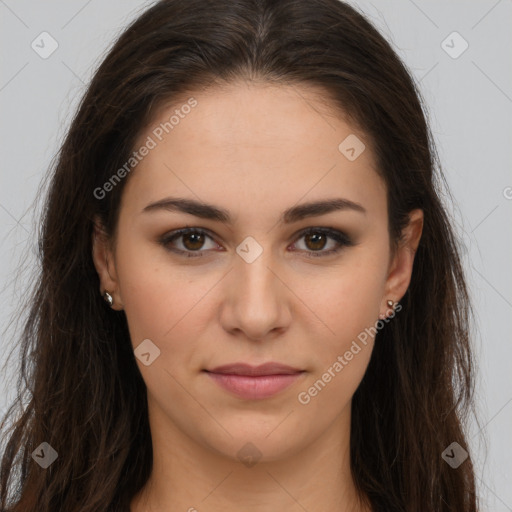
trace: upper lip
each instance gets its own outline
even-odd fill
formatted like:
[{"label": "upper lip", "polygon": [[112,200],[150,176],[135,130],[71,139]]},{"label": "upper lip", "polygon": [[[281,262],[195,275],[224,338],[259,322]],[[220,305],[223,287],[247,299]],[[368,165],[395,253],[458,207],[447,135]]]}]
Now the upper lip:
[{"label": "upper lip", "polygon": [[207,371],[213,373],[243,375],[251,376],[272,375],[286,375],[300,373],[302,370],[278,363],[274,362],[269,362],[258,366],[254,366],[244,363],[236,363],[219,366]]}]

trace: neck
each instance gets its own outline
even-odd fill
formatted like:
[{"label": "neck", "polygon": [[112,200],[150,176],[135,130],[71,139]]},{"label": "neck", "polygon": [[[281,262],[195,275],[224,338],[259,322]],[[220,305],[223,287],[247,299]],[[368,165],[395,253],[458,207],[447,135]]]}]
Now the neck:
[{"label": "neck", "polygon": [[152,472],[146,485],[132,500],[130,512],[162,512],[171,510],[221,512],[273,512],[277,510],[319,512],[366,512],[370,510],[359,500],[350,470],[350,404],[336,419],[327,431],[316,437],[314,442],[288,455],[272,460],[251,445],[246,446],[246,453],[255,460],[262,456],[253,466],[249,459],[244,464],[237,458],[239,447],[233,447],[233,458],[191,439],[152,404],[150,414],[152,426],[153,462]]}]

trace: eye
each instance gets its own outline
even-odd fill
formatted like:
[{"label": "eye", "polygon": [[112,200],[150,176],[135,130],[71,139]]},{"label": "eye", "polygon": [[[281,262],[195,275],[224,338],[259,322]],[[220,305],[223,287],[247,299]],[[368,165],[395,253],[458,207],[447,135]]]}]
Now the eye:
[{"label": "eye", "polygon": [[[313,227],[302,231],[297,240],[304,238],[306,246],[305,253],[305,257],[319,257],[331,255],[339,252],[343,247],[356,245],[352,241],[345,233],[331,228]],[[212,236],[202,229],[196,228],[183,228],[168,234],[161,238],[160,242],[166,249],[187,257],[202,257],[204,252],[209,248],[204,246],[206,239],[212,240],[214,246],[209,249],[216,249],[220,247],[214,240]],[[323,250],[326,246],[329,239],[334,242],[334,247],[327,250]],[[174,242],[181,239],[180,244]],[[181,248],[175,246],[181,244]]]},{"label": "eye", "polygon": [[[343,232],[330,228],[313,227],[302,231],[298,239],[299,240],[304,239],[306,247],[305,257],[322,257],[331,255],[340,252],[343,247],[355,245],[349,237]],[[322,250],[326,247],[328,238],[335,242],[334,243],[329,250]]]},{"label": "eye", "polygon": [[[162,245],[169,250],[180,254],[184,254],[188,257],[199,257],[203,256],[202,250],[206,238],[211,239],[218,248],[218,246],[210,235],[206,231],[196,228],[183,228],[164,236],[161,240]],[[182,248],[177,248],[173,246],[174,241],[178,239],[182,239],[181,244]]]}]

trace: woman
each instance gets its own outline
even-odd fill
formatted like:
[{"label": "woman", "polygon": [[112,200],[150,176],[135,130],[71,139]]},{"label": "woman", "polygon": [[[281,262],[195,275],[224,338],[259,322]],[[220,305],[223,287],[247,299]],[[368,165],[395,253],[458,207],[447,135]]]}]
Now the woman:
[{"label": "woman", "polygon": [[[40,239],[41,273],[22,340],[22,371],[32,397],[7,434],[1,469],[1,508],[11,512],[208,510],[213,511],[477,511],[474,474],[462,423],[472,403],[472,359],[468,335],[471,308],[455,235],[440,198],[442,174],[417,90],[408,71],[378,31],[355,9],[337,0],[226,1],[162,0],[143,13],[119,38],[98,69],[78,109],[53,170]],[[13,485],[15,461],[21,470],[18,486]]]}]

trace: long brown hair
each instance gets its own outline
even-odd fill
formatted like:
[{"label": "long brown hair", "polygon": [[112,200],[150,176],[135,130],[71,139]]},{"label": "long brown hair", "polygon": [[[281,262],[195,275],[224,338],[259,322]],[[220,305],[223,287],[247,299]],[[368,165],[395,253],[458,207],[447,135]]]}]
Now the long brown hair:
[{"label": "long brown hair", "polygon": [[[115,231],[125,177],[102,199],[95,192],[130,158],[135,142],[156,107],[183,94],[241,78],[277,84],[314,85],[325,91],[326,102],[345,114],[371,139],[380,172],[387,186],[390,244],[396,246],[411,209],[422,208],[425,216],[423,234],[417,250],[410,287],[401,301],[402,311],[379,332],[367,371],[352,400],[351,463],[356,486],[377,511],[473,512],[478,510],[471,456],[455,469],[444,461],[441,453],[454,441],[469,452],[463,427],[468,413],[472,411],[473,366],[469,337],[472,310],[455,233],[441,199],[445,183],[418,87],[390,45],[360,12],[338,0],[162,0],[145,11],[121,34],[97,70],[85,94],[52,168],[39,241],[40,273],[29,298],[29,312],[21,336],[19,397],[10,411],[13,421],[6,431],[0,473],[1,510],[31,512],[127,510],[132,497],[145,485],[152,467],[152,447],[147,412],[146,389],[134,357],[124,312],[110,311],[99,294],[99,281],[91,256],[91,232],[97,214],[110,234]],[[35,463],[31,453],[45,441],[58,453],[58,459],[45,470]]]}]

